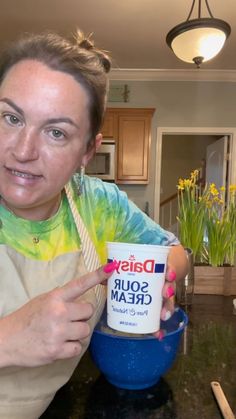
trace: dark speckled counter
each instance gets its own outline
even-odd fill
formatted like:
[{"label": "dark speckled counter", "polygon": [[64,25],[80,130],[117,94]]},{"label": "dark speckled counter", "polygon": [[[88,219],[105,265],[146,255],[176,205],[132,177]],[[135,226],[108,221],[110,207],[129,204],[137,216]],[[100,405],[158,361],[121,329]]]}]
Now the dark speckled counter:
[{"label": "dark speckled counter", "polygon": [[236,414],[236,316],[233,312],[232,297],[196,295],[190,309],[186,310],[189,317],[189,324],[182,338],[181,346],[176,360],[170,371],[153,387],[145,390],[131,391],[118,389],[109,384],[96,368],[87,352],[68,384],[61,389],[41,419],[177,419],[218,419],[222,417],[211,390],[210,381],[219,381],[234,413]]}]

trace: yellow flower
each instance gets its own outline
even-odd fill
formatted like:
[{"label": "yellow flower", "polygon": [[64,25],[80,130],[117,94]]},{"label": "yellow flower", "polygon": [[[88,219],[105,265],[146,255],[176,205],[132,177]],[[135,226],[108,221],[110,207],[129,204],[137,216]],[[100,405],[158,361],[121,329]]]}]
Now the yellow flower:
[{"label": "yellow flower", "polygon": [[214,196],[215,196],[219,195],[219,191],[217,189],[215,184],[213,183],[211,183],[209,189],[210,187],[210,193]]},{"label": "yellow flower", "polygon": [[197,177],[198,179],[199,171],[200,170],[195,169],[197,170],[195,170],[192,172],[191,173],[190,178],[193,183],[196,183]]},{"label": "yellow flower", "polygon": [[177,188],[179,189],[177,190],[184,190],[184,181],[181,177],[178,182]]},{"label": "yellow flower", "polygon": [[184,179],[184,187],[191,187],[192,186],[192,182],[191,179]]},{"label": "yellow flower", "polygon": [[[196,261],[203,261],[215,266],[220,266],[226,263],[234,265],[236,246],[235,234],[236,228],[236,184],[230,185],[226,188],[223,186],[217,188],[214,183],[208,184],[203,188],[197,184],[198,175],[198,171],[193,171],[188,179],[179,179],[178,189],[181,189],[181,194],[178,195],[178,204],[179,208],[178,219],[180,223],[180,238],[182,243],[187,247],[191,247]],[[209,239],[205,242],[204,235]],[[226,203],[226,199],[229,193],[229,198]]]},{"label": "yellow flower", "polygon": [[214,196],[213,198],[213,202],[218,204],[223,205],[224,203],[224,201],[217,196]]}]

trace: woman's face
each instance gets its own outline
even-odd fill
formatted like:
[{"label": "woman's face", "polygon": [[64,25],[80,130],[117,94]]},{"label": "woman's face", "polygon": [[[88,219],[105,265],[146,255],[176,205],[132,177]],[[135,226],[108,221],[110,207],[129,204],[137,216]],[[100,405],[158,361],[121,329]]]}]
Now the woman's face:
[{"label": "woman's face", "polygon": [[38,61],[30,60],[24,60],[15,65],[10,69],[0,87],[0,192],[2,203],[9,207],[15,214],[30,219],[44,219],[50,217],[57,209],[61,191],[72,175],[81,165],[86,165],[94,151],[87,152],[87,145],[89,133],[89,126],[88,107],[89,99],[85,90],[71,75],[58,71],[53,70]]}]

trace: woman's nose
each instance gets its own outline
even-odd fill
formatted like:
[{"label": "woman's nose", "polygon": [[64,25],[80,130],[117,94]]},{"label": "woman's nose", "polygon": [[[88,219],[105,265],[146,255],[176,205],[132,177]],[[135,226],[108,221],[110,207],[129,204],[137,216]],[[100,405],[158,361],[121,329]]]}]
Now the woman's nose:
[{"label": "woman's nose", "polygon": [[37,136],[32,130],[28,130],[25,128],[20,132],[16,139],[12,152],[16,160],[21,161],[25,161],[36,160],[38,157],[38,140]]}]

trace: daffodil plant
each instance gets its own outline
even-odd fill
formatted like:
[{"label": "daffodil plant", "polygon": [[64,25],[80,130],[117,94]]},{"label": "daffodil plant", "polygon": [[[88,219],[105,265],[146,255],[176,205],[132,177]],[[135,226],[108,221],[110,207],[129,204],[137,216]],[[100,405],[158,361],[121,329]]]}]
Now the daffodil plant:
[{"label": "daffodil plant", "polygon": [[179,179],[178,188],[178,212],[179,232],[181,243],[186,247],[190,247],[193,252],[195,263],[205,263],[213,266],[234,265],[236,250],[236,185],[230,185],[227,191],[223,186],[219,191],[213,183],[202,188],[198,181],[199,172],[195,170],[188,179]]}]

